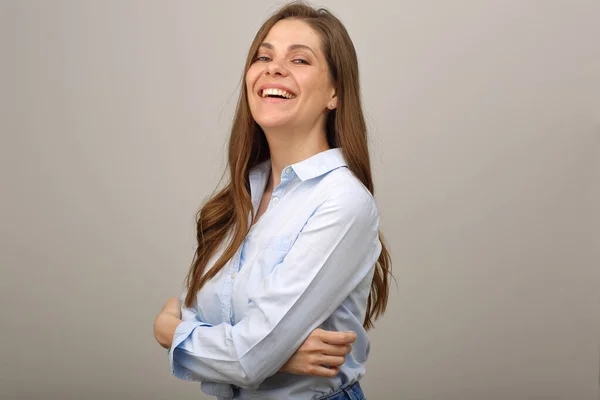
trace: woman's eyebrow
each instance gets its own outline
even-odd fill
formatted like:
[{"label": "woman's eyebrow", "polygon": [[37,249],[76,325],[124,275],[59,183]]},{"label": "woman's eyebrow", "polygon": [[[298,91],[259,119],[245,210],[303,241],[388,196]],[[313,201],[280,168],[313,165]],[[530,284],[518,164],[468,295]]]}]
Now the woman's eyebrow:
[{"label": "woman's eyebrow", "polygon": [[[309,46],[302,44],[291,44],[293,45],[288,46],[288,51],[296,50],[298,49],[302,49],[309,50],[316,58],[316,53]],[[264,42],[260,44],[260,47],[264,47],[269,49],[270,50],[274,50],[274,46],[268,42]]]}]

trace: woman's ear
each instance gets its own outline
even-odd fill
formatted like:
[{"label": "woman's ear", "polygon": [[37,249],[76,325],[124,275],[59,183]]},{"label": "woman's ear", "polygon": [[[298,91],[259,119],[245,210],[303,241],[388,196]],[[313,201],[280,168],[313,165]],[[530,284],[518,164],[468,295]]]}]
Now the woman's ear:
[{"label": "woman's ear", "polygon": [[333,110],[337,108],[338,106],[338,100],[337,95],[334,91],[334,93],[329,102],[327,107],[329,110]]}]

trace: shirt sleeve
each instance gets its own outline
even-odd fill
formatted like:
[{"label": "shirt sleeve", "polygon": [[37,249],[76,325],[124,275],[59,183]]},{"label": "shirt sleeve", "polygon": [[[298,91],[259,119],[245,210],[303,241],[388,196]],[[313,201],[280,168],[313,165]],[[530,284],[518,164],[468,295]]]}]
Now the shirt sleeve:
[{"label": "shirt sleeve", "polygon": [[185,306],[185,298],[187,294],[187,289],[180,295],[181,307],[181,317],[182,321],[176,328],[174,335],[173,341],[168,353],[173,375],[181,379],[190,380],[201,380],[189,373],[189,371],[179,367],[173,361],[173,351],[181,341],[185,339],[196,327],[201,326],[210,327],[212,325],[202,321],[198,313],[192,309]]},{"label": "shirt sleeve", "polygon": [[172,368],[179,371],[189,379],[228,383],[247,389],[256,389],[264,379],[275,374],[315,328],[324,322],[373,268],[381,251],[381,245],[378,238],[379,219],[374,198],[365,190],[337,194],[325,200],[308,220],[283,262],[274,268],[249,299],[249,304],[245,315],[235,326],[225,323],[214,326],[184,321],[177,329],[171,350]]},{"label": "shirt sleeve", "polygon": [[[178,326],[175,331],[173,343],[177,343],[185,339],[192,330],[199,326],[211,327],[212,325],[204,321],[195,309],[185,307],[185,299],[188,292],[186,288],[180,296],[182,321]],[[210,381],[202,379],[201,384],[201,388],[204,393],[213,396],[229,398],[233,396],[233,389],[230,384]],[[179,366],[173,362],[173,352],[174,344],[169,350],[169,357],[173,375],[180,379],[194,381],[201,381],[200,377],[192,373],[188,370]]]}]

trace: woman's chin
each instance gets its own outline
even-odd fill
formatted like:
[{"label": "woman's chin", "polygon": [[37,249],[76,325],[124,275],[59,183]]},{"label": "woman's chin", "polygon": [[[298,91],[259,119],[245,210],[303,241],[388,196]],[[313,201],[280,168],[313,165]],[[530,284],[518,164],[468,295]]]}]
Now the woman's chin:
[{"label": "woman's chin", "polygon": [[290,121],[289,118],[271,117],[264,117],[260,118],[255,118],[255,120],[260,127],[264,130],[269,130],[285,128],[285,127],[290,125]]}]

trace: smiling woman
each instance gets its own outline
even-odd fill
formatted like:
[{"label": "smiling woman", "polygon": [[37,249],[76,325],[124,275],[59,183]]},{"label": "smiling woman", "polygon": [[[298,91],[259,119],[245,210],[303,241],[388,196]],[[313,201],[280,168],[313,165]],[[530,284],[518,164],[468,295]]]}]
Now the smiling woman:
[{"label": "smiling woman", "polygon": [[230,183],[203,206],[198,214],[198,246],[187,279],[187,288],[179,299],[171,298],[154,322],[156,340],[168,350],[173,374],[181,379],[201,381],[203,391],[220,399],[364,399],[359,382],[364,375],[369,349],[368,329],[386,309],[391,262],[379,230],[379,216],[374,198],[366,130],[360,99],[357,58],[351,39],[341,22],[327,10],[296,2],[284,6],[263,24],[250,47],[245,69],[245,90],[241,91],[229,143]]},{"label": "smiling woman", "polygon": [[[328,66],[320,47],[321,38],[305,21],[297,19],[284,19],[275,24],[259,47],[257,54],[246,75],[246,84],[250,108],[256,122],[264,129],[272,129],[280,126],[287,132],[283,134],[289,136],[299,134],[296,140],[303,140],[307,131],[323,129],[324,123],[315,119],[323,119],[327,115],[322,111],[327,108],[334,109],[337,101],[335,89],[328,73]],[[272,107],[273,103],[279,107]]]}]

